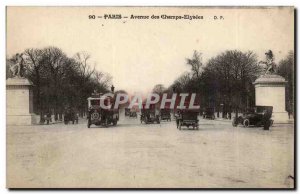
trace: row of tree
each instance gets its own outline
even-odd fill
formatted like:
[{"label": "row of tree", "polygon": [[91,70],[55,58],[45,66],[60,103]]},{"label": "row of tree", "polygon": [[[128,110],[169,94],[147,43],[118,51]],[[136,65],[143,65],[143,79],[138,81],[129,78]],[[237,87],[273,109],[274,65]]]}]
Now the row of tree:
[{"label": "row of tree", "polygon": [[[25,73],[24,77],[28,78],[33,83],[34,103],[34,112],[41,115],[41,119],[44,114],[50,112],[54,114],[56,119],[61,119],[65,108],[70,107],[76,109],[82,117],[87,110],[86,104],[88,98],[94,90],[101,92],[107,92],[109,89],[111,84],[112,78],[109,74],[96,70],[90,63],[90,55],[84,52],[76,53],[73,57],[69,57],[60,49],[56,47],[47,47],[42,49],[34,49],[36,48],[27,49],[23,52],[23,56],[25,64]],[[15,63],[15,57],[7,59],[7,77],[10,77],[9,66]]]},{"label": "row of tree", "polygon": [[[91,66],[90,55],[84,52],[76,53],[73,57],[69,57],[60,49],[56,47],[47,47],[42,49],[27,49],[23,52],[23,56],[25,63],[25,77],[29,79],[33,84],[34,100],[34,112],[43,116],[46,112],[51,112],[55,115],[55,119],[61,118],[66,107],[72,107],[78,110],[82,116],[87,112],[86,101],[94,90],[105,93],[110,89],[112,78],[109,74],[99,71]],[[255,92],[253,83],[258,76],[262,74],[264,68],[259,65],[256,54],[250,51],[244,52],[236,50],[229,50],[209,59],[205,65],[202,60],[202,53],[194,51],[192,58],[186,58],[186,63],[190,68],[190,72],[185,72],[181,75],[167,88],[160,84],[154,86],[153,91],[160,94],[164,92],[172,93],[173,92],[192,92],[200,95],[200,102],[201,107],[210,107],[215,108],[219,117],[219,112],[223,112],[222,116],[233,113],[244,112],[247,108],[255,105]],[[286,110],[293,113],[294,91],[294,52],[289,52],[288,56],[277,64],[277,73],[285,78],[288,82],[286,89]],[[16,57],[7,59],[7,77],[11,76],[9,70],[10,65],[16,63]],[[126,93],[126,91],[118,91],[116,93]]]},{"label": "row of tree", "polygon": [[[264,66],[259,65],[256,54],[251,51],[243,52],[236,50],[228,50],[208,60],[206,64],[203,64],[202,57],[202,53],[195,51],[194,52],[192,57],[186,59],[186,63],[190,68],[190,72],[185,72],[176,79],[170,87],[166,88],[160,84],[156,85],[152,91],[159,93],[164,92],[191,92],[198,93],[200,96],[201,107],[208,107],[215,108],[219,117],[219,112],[222,112],[225,118],[227,114],[230,119],[232,113],[238,114],[238,112],[242,112],[255,105],[255,89],[253,83],[264,71]],[[286,89],[286,110],[293,113],[294,91],[294,56],[293,52],[289,52],[288,56],[279,62],[277,68],[277,73],[285,78],[288,82]]]}]

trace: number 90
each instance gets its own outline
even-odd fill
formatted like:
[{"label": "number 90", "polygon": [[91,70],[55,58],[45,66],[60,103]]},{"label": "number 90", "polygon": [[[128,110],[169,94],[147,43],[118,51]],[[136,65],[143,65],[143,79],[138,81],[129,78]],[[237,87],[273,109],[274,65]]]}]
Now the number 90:
[{"label": "number 90", "polygon": [[89,19],[95,19],[95,15],[89,15]]}]

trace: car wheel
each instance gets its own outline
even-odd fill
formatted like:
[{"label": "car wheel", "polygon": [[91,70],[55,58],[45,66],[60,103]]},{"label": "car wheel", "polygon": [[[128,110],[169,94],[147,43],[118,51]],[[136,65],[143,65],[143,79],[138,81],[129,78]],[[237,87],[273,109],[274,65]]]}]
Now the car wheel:
[{"label": "car wheel", "polygon": [[271,120],[269,120],[265,122],[264,126],[264,130],[269,130],[269,128],[271,125]]},{"label": "car wheel", "polygon": [[249,127],[250,123],[251,122],[247,119],[246,118],[243,122],[243,126],[245,127]]},{"label": "car wheel", "polygon": [[273,126],[274,120],[270,120],[271,122],[270,126]]}]

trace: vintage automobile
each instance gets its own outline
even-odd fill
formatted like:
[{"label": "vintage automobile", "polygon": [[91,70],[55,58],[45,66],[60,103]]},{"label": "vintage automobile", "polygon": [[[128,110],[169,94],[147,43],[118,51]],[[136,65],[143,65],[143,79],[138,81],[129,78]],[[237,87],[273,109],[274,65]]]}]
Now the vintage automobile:
[{"label": "vintage automobile", "polygon": [[[93,124],[97,126],[101,126],[108,127],[111,123],[114,127],[117,123],[119,119],[119,109],[114,109],[114,98],[107,96],[103,96],[102,94],[94,93],[93,93],[91,97],[88,98],[88,108],[89,106],[87,118],[88,120],[87,125],[88,129]],[[103,101],[105,106],[109,106],[111,108],[105,109],[101,108],[100,103],[100,101]]]},{"label": "vintage automobile", "polygon": [[210,119],[214,120],[215,118],[214,112],[214,108],[205,108],[203,112],[203,119]]},{"label": "vintage automobile", "polygon": [[199,129],[199,122],[198,118],[199,110],[188,109],[184,109],[182,110],[177,110],[177,112],[175,116],[176,118],[176,124],[178,129],[181,130],[182,128],[182,126],[186,126],[188,129],[190,126],[194,129]]},{"label": "vintage automobile", "polygon": [[70,107],[69,107],[65,109],[64,116],[64,124],[66,124],[66,125],[70,123],[68,122],[72,122],[72,124],[74,124],[76,120],[76,115],[74,109],[73,109]]},{"label": "vintage automobile", "polygon": [[271,119],[272,115],[273,107],[271,106],[255,106],[255,107],[249,110],[241,116],[238,117],[233,119],[232,125],[235,127],[240,124],[241,124],[245,127],[254,126],[263,126],[265,130],[268,130],[271,125],[273,124],[273,120]]},{"label": "vintage automobile", "polygon": [[166,108],[165,109],[161,109],[160,114],[160,119],[163,120],[171,121],[171,116],[170,109]]},{"label": "vintage automobile", "polygon": [[141,123],[144,122],[146,124],[153,123],[155,122],[159,124],[160,122],[160,118],[159,111],[155,106],[155,104],[152,104],[148,107],[150,108],[145,108],[145,104],[143,104],[142,107],[141,111],[141,115],[140,119]]}]

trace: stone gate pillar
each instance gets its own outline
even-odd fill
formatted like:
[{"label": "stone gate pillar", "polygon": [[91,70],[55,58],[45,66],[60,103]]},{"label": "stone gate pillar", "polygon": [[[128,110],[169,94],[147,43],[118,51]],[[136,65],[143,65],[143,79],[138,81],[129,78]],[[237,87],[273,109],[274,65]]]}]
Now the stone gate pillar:
[{"label": "stone gate pillar", "polygon": [[285,92],[286,82],[284,78],[278,75],[277,75],[271,74],[273,75],[263,75],[258,78],[253,84],[255,85],[255,98],[256,106],[273,106],[273,111],[272,118],[274,121],[274,123],[287,123],[288,121],[288,112],[287,114],[285,103],[286,103],[285,98]]},{"label": "stone gate pillar", "polygon": [[31,88],[32,84],[27,79],[23,78],[19,78],[15,77],[16,78],[10,78],[6,80],[6,113],[7,117],[6,119],[7,125],[29,125],[34,124],[36,123],[35,118],[33,112],[33,96]]}]

